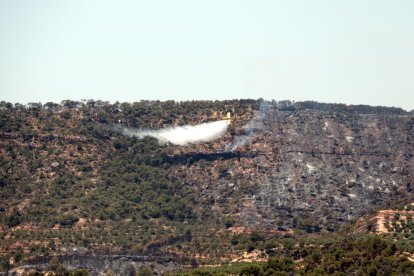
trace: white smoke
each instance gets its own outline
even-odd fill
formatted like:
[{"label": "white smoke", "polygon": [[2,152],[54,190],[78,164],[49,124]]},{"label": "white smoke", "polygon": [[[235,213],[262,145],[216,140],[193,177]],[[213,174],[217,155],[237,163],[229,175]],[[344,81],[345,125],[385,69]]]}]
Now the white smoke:
[{"label": "white smoke", "polygon": [[265,101],[261,101],[260,103],[260,107],[259,111],[253,118],[244,128],[245,134],[243,135],[239,135],[234,137],[232,142],[225,147],[226,152],[227,151],[234,151],[240,147],[251,144],[251,143],[253,139],[257,133],[257,131],[263,128],[262,124],[264,119],[266,115],[266,111],[267,107]]},{"label": "white smoke", "polygon": [[215,140],[223,136],[227,130],[229,123],[227,120],[221,120],[212,122],[204,123],[192,126],[190,125],[176,127],[172,127],[164,129],[156,130],[134,129],[128,128],[122,129],[122,134],[132,137],[136,137],[140,139],[149,136],[157,139],[160,145],[165,145],[163,144],[169,143],[182,146],[190,144],[196,144],[214,141]]}]

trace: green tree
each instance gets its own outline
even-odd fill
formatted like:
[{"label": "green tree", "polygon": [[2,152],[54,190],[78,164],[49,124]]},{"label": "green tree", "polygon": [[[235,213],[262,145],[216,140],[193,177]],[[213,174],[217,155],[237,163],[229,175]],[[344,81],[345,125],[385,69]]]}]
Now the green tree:
[{"label": "green tree", "polygon": [[263,275],[263,271],[262,267],[256,264],[252,264],[244,268],[240,271],[240,275],[245,276],[259,276]]}]

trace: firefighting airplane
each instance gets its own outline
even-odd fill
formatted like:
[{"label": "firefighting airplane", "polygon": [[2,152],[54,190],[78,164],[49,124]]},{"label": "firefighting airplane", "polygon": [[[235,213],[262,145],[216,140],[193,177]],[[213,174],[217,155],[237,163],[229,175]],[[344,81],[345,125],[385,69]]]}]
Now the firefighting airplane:
[{"label": "firefighting airplane", "polygon": [[231,116],[231,112],[227,112],[227,114],[225,118],[224,119],[228,125],[229,124],[232,122],[233,118]]}]

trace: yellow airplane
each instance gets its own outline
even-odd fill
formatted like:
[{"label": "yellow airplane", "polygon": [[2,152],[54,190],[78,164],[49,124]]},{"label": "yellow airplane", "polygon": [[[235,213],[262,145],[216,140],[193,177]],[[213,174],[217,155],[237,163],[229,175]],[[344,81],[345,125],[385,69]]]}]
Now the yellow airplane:
[{"label": "yellow airplane", "polygon": [[231,116],[231,112],[229,111],[224,119],[229,125],[232,121],[233,119]]}]

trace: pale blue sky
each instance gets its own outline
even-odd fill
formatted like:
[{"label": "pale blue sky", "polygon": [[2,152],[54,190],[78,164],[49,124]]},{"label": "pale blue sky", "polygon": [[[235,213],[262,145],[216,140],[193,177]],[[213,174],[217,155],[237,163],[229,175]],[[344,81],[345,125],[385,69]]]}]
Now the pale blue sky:
[{"label": "pale blue sky", "polygon": [[179,1],[137,1],[42,1],[0,0],[0,100],[22,103],[88,99],[99,99],[113,101],[136,101],[143,99],[178,100],[252,98],[303,100],[394,106],[402,107],[408,110],[414,109],[414,1],[410,0],[300,1],[245,1],[239,0]]}]

